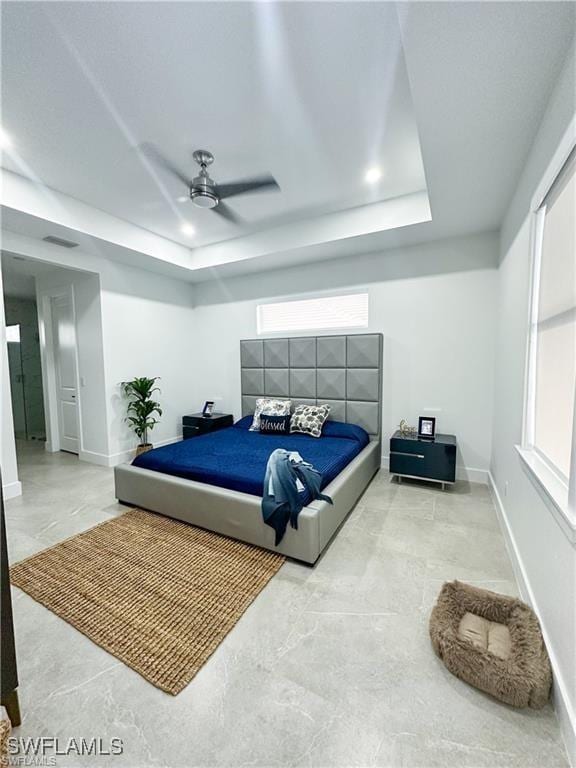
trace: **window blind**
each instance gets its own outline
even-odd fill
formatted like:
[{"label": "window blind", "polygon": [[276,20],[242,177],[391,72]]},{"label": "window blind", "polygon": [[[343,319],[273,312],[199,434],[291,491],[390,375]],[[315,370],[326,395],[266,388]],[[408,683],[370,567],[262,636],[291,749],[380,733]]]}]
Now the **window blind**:
[{"label": "window blind", "polygon": [[283,332],[328,330],[332,329],[363,328],[368,327],[368,293],[359,293],[300,300],[288,301],[258,305],[257,310],[257,329],[259,334]]}]

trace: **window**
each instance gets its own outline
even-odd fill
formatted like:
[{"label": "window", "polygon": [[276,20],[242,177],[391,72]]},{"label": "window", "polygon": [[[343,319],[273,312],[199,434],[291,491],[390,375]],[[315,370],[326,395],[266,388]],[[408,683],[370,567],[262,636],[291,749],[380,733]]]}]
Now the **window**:
[{"label": "window", "polygon": [[368,293],[359,293],[300,300],[257,305],[257,334],[340,329],[366,328],[368,324]]},{"label": "window", "polygon": [[534,314],[535,356],[536,360],[534,402],[534,445],[567,482],[569,476],[574,415],[574,397],[576,378],[576,239],[575,224],[576,198],[576,165],[573,161],[569,168],[556,180],[540,211],[542,231],[540,250],[537,304]]},{"label": "window", "polygon": [[576,481],[572,467],[575,415],[576,379],[576,152],[575,149],[543,194],[541,201],[535,209],[533,290],[530,329],[527,396],[525,420],[524,450],[530,453],[528,464],[558,506],[570,517],[568,509],[569,486]]},{"label": "window", "polygon": [[7,342],[20,343],[20,325],[10,325],[6,327],[6,338]]}]

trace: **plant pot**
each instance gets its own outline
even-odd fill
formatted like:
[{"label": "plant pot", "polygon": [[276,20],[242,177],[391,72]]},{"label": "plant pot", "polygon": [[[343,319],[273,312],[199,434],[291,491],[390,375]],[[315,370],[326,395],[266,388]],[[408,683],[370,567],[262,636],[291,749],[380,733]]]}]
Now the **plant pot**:
[{"label": "plant pot", "polygon": [[137,446],[136,451],[136,456],[140,456],[139,455],[148,451],[152,450],[153,446],[150,442],[145,444],[141,444]]}]

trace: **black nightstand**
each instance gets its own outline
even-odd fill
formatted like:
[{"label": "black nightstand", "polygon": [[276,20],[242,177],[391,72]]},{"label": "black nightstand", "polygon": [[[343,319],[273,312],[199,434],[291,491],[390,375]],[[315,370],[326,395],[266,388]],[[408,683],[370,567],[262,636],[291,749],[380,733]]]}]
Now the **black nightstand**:
[{"label": "black nightstand", "polygon": [[210,416],[205,416],[201,413],[197,413],[184,416],[182,420],[183,428],[183,439],[187,439],[228,427],[233,425],[233,414],[214,413]]},{"label": "black nightstand", "polygon": [[402,477],[421,479],[442,483],[443,490],[446,484],[453,484],[455,480],[456,454],[457,443],[455,435],[437,434],[434,440],[421,439],[417,437],[405,437],[397,430],[390,440],[390,455],[389,470],[391,474],[397,475],[400,481]]}]

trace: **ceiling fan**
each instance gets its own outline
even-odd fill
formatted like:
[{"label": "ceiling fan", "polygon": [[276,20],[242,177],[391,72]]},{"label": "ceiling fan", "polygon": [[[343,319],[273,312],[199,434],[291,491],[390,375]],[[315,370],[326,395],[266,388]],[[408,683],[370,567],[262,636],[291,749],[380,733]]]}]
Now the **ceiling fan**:
[{"label": "ceiling fan", "polygon": [[208,167],[214,160],[214,156],[206,150],[197,150],[193,152],[193,158],[200,167],[198,175],[191,180],[160,153],[153,144],[145,143],[141,147],[142,152],[152,161],[173,175],[187,187],[189,197],[197,207],[210,209],[229,221],[238,224],[242,221],[229,207],[223,200],[242,194],[263,191],[278,191],[280,187],[274,178],[269,174],[222,184],[215,183],[209,176]]}]

